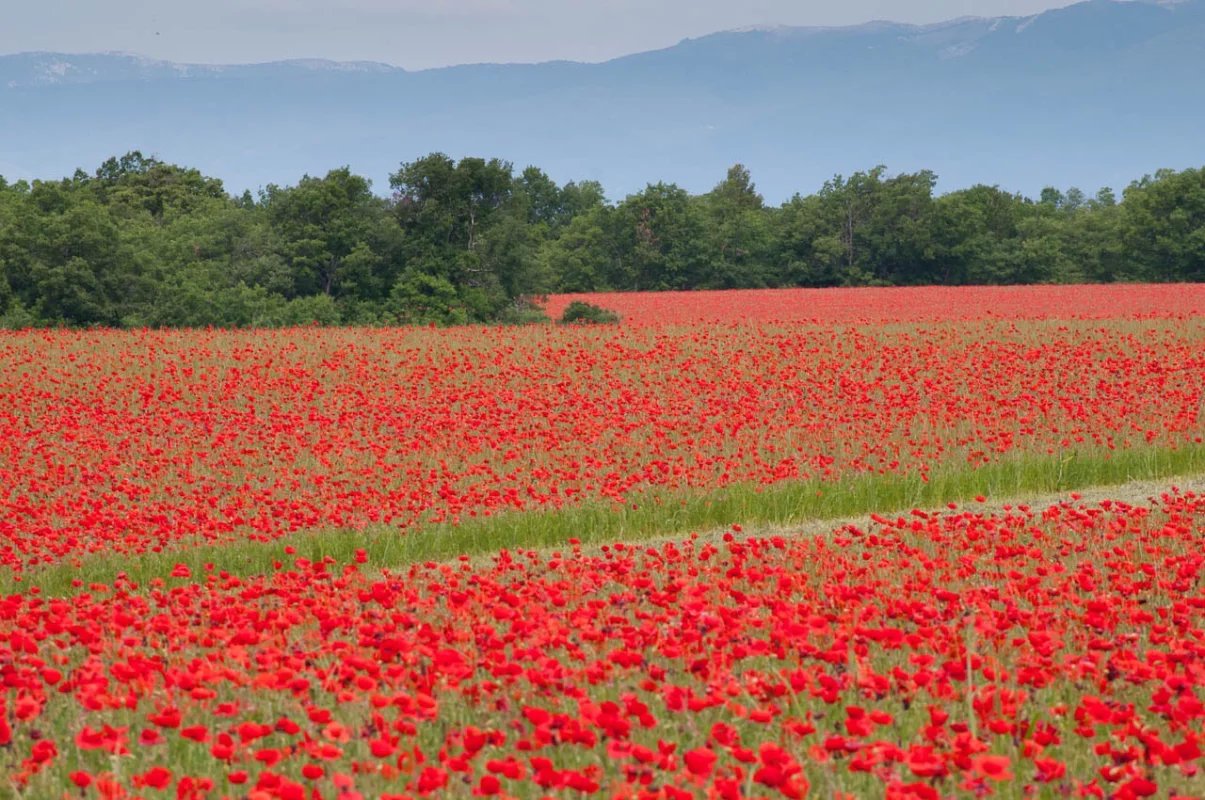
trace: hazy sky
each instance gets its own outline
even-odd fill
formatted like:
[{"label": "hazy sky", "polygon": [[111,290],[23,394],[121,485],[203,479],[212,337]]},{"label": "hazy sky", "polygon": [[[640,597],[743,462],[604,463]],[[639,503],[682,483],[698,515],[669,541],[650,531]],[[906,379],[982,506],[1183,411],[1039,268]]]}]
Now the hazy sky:
[{"label": "hazy sky", "polygon": [[302,57],[382,61],[413,69],[471,62],[538,61],[556,59],[593,61],[670,45],[683,38],[736,27],[770,24],[805,25],[843,25],[881,19],[923,23],[963,16],[1026,15],[1069,4],[1068,0],[845,0],[840,4],[827,0],[0,0],[0,53],[39,50],[74,52],[124,51],[175,61],[211,63],[249,62]]}]

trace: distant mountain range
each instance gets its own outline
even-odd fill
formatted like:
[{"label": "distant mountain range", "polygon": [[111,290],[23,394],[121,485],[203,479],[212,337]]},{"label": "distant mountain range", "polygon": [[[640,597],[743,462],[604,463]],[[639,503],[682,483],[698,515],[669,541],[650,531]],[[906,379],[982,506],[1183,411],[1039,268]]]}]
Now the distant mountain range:
[{"label": "distant mountain range", "polygon": [[412,72],[380,63],[303,60],[232,66],[185,65],[115,54],[24,53],[0,57],[0,173],[9,178],[62,176],[134,149],[220,177],[231,191],[289,182],[345,164],[374,180],[377,191],[388,191],[387,176],[402,162],[432,152],[503,157],[520,167],[536,163],[558,180],[597,178],[615,199],[657,180],[674,181],[695,192],[718,183],[731,163],[743,162],[770,201],[815,191],[827,178],[884,163],[894,172],[931,168],[947,190],[983,181],[1035,195],[1043,185],[1122,188],[1128,181],[1161,167],[1201,166],[1205,157],[1205,0],[1162,2],[1092,0],[1030,17],[967,18],[926,26],[880,22],[845,28],[762,28],[724,32],[601,63],[481,64]]}]

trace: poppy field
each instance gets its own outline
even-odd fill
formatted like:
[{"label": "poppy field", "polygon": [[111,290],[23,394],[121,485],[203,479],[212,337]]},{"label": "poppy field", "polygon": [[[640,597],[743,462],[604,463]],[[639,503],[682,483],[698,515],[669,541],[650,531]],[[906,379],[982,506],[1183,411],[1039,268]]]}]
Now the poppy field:
[{"label": "poppy field", "polygon": [[558,320],[571,301],[583,301],[619,312],[626,325],[657,325],[740,320],[758,322],[809,322],[818,324],[873,323],[999,319],[1027,320],[1048,318],[1069,319],[1096,319],[1198,315],[1205,304],[1205,287],[1201,284],[1160,285],[1110,284],[1086,287],[1039,285],[997,286],[937,286],[860,288],[853,291],[841,289],[768,289],[733,292],[714,291],[571,294],[551,296],[544,307],[549,316]]},{"label": "poppy field", "polygon": [[[0,335],[0,798],[66,798],[705,797],[1205,797],[1205,498],[1190,476],[1205,469],[1205,294],[1183,287],[1041,287],[966,291],[965,301],[892,310],[919,290],[756,293],[714,293],[686,313],[666,294],[662,321],[650,296],[598,298],[624,318],[620,325],[252,331],[24,331]],[[1033,507],[1001,495],[1033,472],[1076,489],[1076,464],[1119,465],[1109,476],[1163,480],[1150,500],[1065,501]],[[740,495],[752,521],[760,504],[838,496],[856,483],[863,521],[802,535],[720,517],[725,499]],[[422,558],[401,543],[443,537],[453,543]],[[640,515],[666,520],[662,530],[623,527]],[[540,519],[546,540],[524,541],[529,519]],[[887,488],[936,486],[935,494],[891,494]],[[592,526],[604,518],[622,521],[604,538]],[[901,506],[951,491],[939,506]],[[458,530],[481,538],[471,556]]]}]

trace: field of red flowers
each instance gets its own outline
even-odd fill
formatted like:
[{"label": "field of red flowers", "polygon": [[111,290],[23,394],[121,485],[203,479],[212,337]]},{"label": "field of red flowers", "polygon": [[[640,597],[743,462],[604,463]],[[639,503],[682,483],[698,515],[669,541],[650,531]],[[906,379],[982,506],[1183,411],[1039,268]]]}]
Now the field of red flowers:
[{"label": "field of red flowers", "polygon": [[[659,326],[343,330],[0,333],[0,568],[17,572],[101,553],[134,553],[240,540],[270,540],[301,530],[417,524],[589,502],[632,503],[651,490],[700,492],[726,486],[967,467],[1012,458],[1152,445],[1168,449],[1201,442],[1205,387],[1205,316],[1141,317],[1106,320],[988,320],[894,324],[730,323]],[[728,293],[732,318],[760,309],[758,293]],[[1170,305],[1185,292],[1164,287]]]},{"label": "field of red flowers", "polygon": [[[0,598],[0,798],[364,798],[450,796],[803,797],[1205,797],[1200,754],[1205,726],[1205,495],[1172,489],[1150,502],[877,514],[873,523],[806,537],[734,529],[661,543],[582,548],[568,529],[556,553],[514,547],[489,559],[384,564],[373,553],[300,559],[290,535],[374,529],[400,537],[433,536],[431,524],[580,506],[627,509],[662,491],[705,496],[727,488],[976,470],[1003,462],[1200,449],[1205,431],[1205,301],[1192,307],[1193,287],[1135,287],[1131,303],[1116,288],[1027,289],[1028,310],[1006,289],[953,292],[950,310],[889,312],[916,292],[836,291],[829,312],[806,316],[767,310],[763,292],[698,297],[713,319],[656,321],[654,304],[619,306],[621,326],[364,330],[0,332],[0,569],[25,590]],[[237,549],[249,543],[272,550],[263,574],[180,565],[138,584],[127,578],[48,593],[37,576],[103,558],[180,557],[199,546]]]},{"label": "field of red flowers", "polygon": [[785,797],[1201,797],[1205,787],[1200,765],[1205,738],[1205,551],[1205,496],[1170,492],[1150,506],[1064,504],[1041,510],[918,512],[810,539],[728,536],[653,547],[616,544],[599,553],[500,553],[490,566],[428,564],[378,575],[352,564],[297,562],[252,580],[217,574],[171,577],[144,588],[119,583],[62,599],[15,595],[0,603],[5,708],[0,712],[0,759],[23,796],[325,798],[444,796]]},{"label": "field of red flowers", "polygon": [[551,295],[543,307],[551,318],[559,319],[571,301],[585,301],[619,313],[625,325],[659,325],[742,320],[752,322],[868,323],[1000,319],[1024,320],[1041,318],[1102,319],[1114,317],[1199,315],[1205,307],[1205,284],[1167,285],[1116,285],[936,287],[789,289],[695,292],[639,292]]}]

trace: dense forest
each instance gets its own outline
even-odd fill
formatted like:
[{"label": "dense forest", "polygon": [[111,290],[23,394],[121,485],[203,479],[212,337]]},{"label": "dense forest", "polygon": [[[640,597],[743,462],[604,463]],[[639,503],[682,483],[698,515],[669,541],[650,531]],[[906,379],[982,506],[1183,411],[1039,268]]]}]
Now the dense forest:
[{"label": "dense forest", "polygon": [[506,161],[431,155],[399,166],[386,198],[374,193],[369,181],[343,168],[287,186],[231,197],[217,179],[134,152],[64,180],[8,183],[0,177],[0,326],[50,325],[159,326],[520,322],[541,318],[533,299],[551,292],[765,287],[1205,280],[1205,170],[1162,171],[1132,183],[1123,193],[1047,189],[1035,200],[982,185],[938,195],[931,171],[890,175],[883,167],[834,178],[812,195],[798,194],[779,207],[766,205],[745,168],[737,164],[710,192],[694,196],[674,184],[656,183],[618,202],[609,202],[598,182],[582,181],[559,186],[536,166],[518,172]]}]

